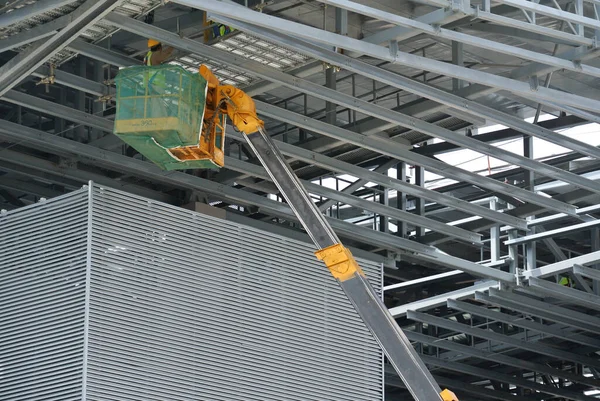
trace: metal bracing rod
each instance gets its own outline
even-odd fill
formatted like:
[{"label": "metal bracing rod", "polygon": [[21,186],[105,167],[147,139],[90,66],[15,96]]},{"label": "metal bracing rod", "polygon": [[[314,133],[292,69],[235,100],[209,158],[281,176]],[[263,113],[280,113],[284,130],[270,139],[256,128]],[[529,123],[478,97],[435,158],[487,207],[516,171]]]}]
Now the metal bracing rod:
[{"label": "metal bracing rod", "polygon": [[582,306],[599,311],[600,309],[600,297],[586,292],[571,288],[555,283],[533,277],[530,277],[528,281],[530,287],[534,288],[542,292],[547,296],[555,297]]},{"label": "metal bracing rod", "polygon": [[[353,97],[315,84],[311,82],[290,76],[280,71],[242,57],[233,56],[229,53],[209,47],[197,42],[180,38],[179,36],[126,17],[115,17],[111,15],[108,19],[113,23],[119,24],[123,29],[150,37],[154,37],[163,42],[190,52],[200,54],[240,68],[269,80],[277,81],[290,88],[364,112],[371,110],[375,114],[392,112],[391,110],[358,100]],[[509,193],[525,201],[538,204],[543,201],[543,206],[556,210],[557,205],[554,200],[537,195],[525,190],[450,166],[427,157],[418,158],[421,161],[415,161],[416,154],[402,149],[403,157],[397,152],[390,152],[390,149],[400,147],[392,141],[376,137],[376,141],[386,141],[385,146],[378,146],[378,152],[396,158],[400,157],[407,161],[411,160],[418,164],[444,176],[450,174],[454,177],[499,192]],[[367,141],[372,139],[359,135],[360,141],[353,144],[365,147]],[[561,212],[574,212],[574,207],[561,204]],[[262,114],[266,114],[264,103],[256,102],[258,108]],[[345,135],[338,140],[354,143],[348,139],[348,135]],[[345,132],[357,135],[346,130]],[[306,121],[305,117],[301,118]],[[320,132],[325,135],[330,135]]]},{"label": "metal bracing rod", "polygon": [[[466,345],[461,344],[450,340],[446,340],[411,331],[405,331],[406,336],[412,341],[455,352],[460,354],[467,355],[486,361],[490,361],[520,369],[525,369],[565,379],[575,383],[579,383],[598,388],[600,388],[600,381],[580,375],[575,374],[565,370],[557,369],[548,366],[544,364],[539,364],[498,353],[491,352],[484,349],[479,349]],[[441,359],[445,354],[440,354]]]},{"label": "metal bracing rod", "polygon": [[[437,112],[446,110],[448,106],[432,100],[425,99],[412,105],[402,106],[396,108],[407,114],[417,117],[422,117]],[[525,79],[531,76],[546,74],[556,69],[539,63],[532,63],[530,64],[513,70],[509,75],[512,79]],[[472,100],[482,96],[494,93],[502,89],[500,88],[492,88],[483,85],[475,84],[469,86],[454,93],[459,101],[466,99]],[[557,54],[557,57],[573,60],[578,59],[590,59],[595,57],[595,51],[584,51],[580,48],[573,48]],[[385,128],[385,123],[378,121],[367,121],[360,124],[355,128],[361,132],[378,131]],[[530,125],[524,121],[520,121],[525,127]],[[475,101],[468,107],[479,105]],[[529,132],[522,131],[529,135],[536,136]],[[488,119],[498,122],[493,118]],[[461,103],[456,101],[454,104]]]},{"label": "metal bracing rod", "polygon": [[600,29],[600,21],[595,19],[561,10],[536,3],[523,0],[498,0],[499,3],[509,5],[521,9],[530,11],[552,17],[562,20],[590,27],[596,29]]},{"label": "metal bracing rod", "polygon": [[486,291],[492,288],[498,288],[499,286],[498,282],[490,281],[486,281],[469,286],[461,289],[438,295],[432,296],[428,298],[410,303],[395,307],[390,308],[390,313],[395,317],[400,317],[405,316],[407,312],[411,310],[413,311],[426,310],[441,306],[446,305],[448,299],[457,299],[472,298],[474,294],[480,291]]},{"label": "metal bracing rod", "polygon": [[[169,186],[197,190],[236,204],[257,206],[265,212],[281,218],[295,220],[294,214],[286,204],[274,201],[261,196],[181,172],[165,171],[150,163],[128,157],[63,138],[7,121],[0,124],[0,137],[4,137],[12,141],[19,141],[54,154],[82,158],[86,163],[141,177],[152,182],[163,183]],[[509,283],[515,282],[515,277],[511,274],[448,255],[435,248],[385,233],[376,231],[332,218],[326,218],[330,225],[341,235],[379,247],[383,247],[396,252],[408,252],[415,258],[464,271],[479,277],[487,277]]]},{"label": "metal bracing rod", "polygon": [[[316,120],[312,120],[293,112],[258,101],[255,101],[258,110],[263,115],[292,123],[296,126],[374,151],[388,156],[425,167],[430,171],[457,179],[499,192],[506,193],[534,204],[545,203],[541,206],[556,210],[556,206],[565,209],[565,204],[561,202],[557,205],[555,200],[537,195],[531,197],[532,193],[521,188],[501,183],[486,178],[426,156],[420,155],[410,151],[391,140],[381,137],[367,137],[357,133]],[[568,204],[567,208],[573,210],[572,206]],[[548,204],[549,200],[552,205]]]},{"label": "metal bracing rod", "polygon": [[495,341],[554,358],[558,358],[597,369],[600,365],[600,360],[571,352],[565,351],[538,343],[525,341],[487,330],[473,327],[446,319],[419,312],[411,311],[407,311],[407,318],[416,321],[432,325],[450,330],[484,339]]},{"label": "metal bracing rod", "polygon": [[39,0],[39,1],[21,8],[15,9],[10,12],[0,15],[0,28],[4,28],[8,26],[53,10],[57,8],[62,7],[71,3],[74,3],[74,0]]},{"label": "metal bracing rod", "polygon": [[[276,141],[278,147],[285,155],[340,173],[345,173],[366,179],[370,181],[389,188],[404,192],[461,210],[482,217],[494,219],[511,220],[515,226],[519,226],[526,222],[513,216],[501,213],[452,197],[430,190],[378,173],[314,152],[292,145],[280,141]],[[240,134],[233,132],[228,134],[234,139],[241,140]]]},{"label": "metal bracing rod", "polygon": [[[414,349],[385,306],[383,302],[363,274],[357,270],[349,276],[335,276],[339,284],[371,333],[414,397],[418,401],[442,400],[440,394],[441,390]],[[261,127],[257,132],[245,135],[246,140],[285,199],[319,250],[324,250],[335,245],[341,245],[334,231],[312,200],[308,193],[268,134]]]},{"label": "metal bracing rod", "polygon": [[600,109],[600,101],[552,89],[539,87],[533,92],[530,84],[497,75],[453,65],[443,62],[399,51],[393,54],[385,47],[365,43],[358,40],[301,24],[247,10],[243,7],[231,4],[226,4],[216,0],[178,0],[175,2],[215,13],[211,18],[220,20],[222,15],[227,15],[237,20],[253,24],[286,34],[320,42],[325,44],[363,53],[382,60],[412,68],[433,72],[475,83],[501,88],[539,102],[553,101],[560,97],[561,103],[588,110],[595,111]]},{"label": "metal bracing rod", "polygon": [[596,227],[600,225],[600,219],[586,222],[569,226],[565,226],[557,229],[546,231],[530,235],[525,236],[510,240],[504,242],[505,245],[519,245],[532,242],[546,238],[565,235],[573,232],[582,231]]},{"label": "metal bracing rod", "polygon": [[[543,217],[538,218],[527,222],[528,227],[542,225],[558,221],[566,218],[571,217],[563,213],[558,213],[560,214],[555,214]],[[585,207],[578,208],[577,213],[579,218],[585,218],[585,214],[586,215],[590,213],[596,212],[600,210],[600,204],[597,204]],[[500,230],[505,230],[504,227]]]},{"label": "metal bracing rod", "polygon": [[436,366],[448,370],[465,374],[515,385],[519,387],[530,389],[543,394],[547,394],[571,400],[586,401],[597,401],[597,398],[584,395],[583,392],[577,392],[566,389],[553,386],[549,386],[530,380],[486,369],[480,368],[466,364],[447,360],[427,355],[420,356],[427,365]]},{"label": "metal bracing rod", "polygon": [[558,274],[564,273],[568,271],[571,271],[574,265],[583,265],[592,264],[600,261],[600,250],[573,258],[547,265],[536,269],[525,271],[524,274],[527,277],[534,277],[543,278]]},{"label": "metal bracing rod", "polygon": [[31,47],[13,58],[0,68],[0,96],[5,94],[9,90],[34,71],[48,59],[66,47],[91,25],[97,22],[118,6],[121,0],[88,0],[72,12],[71,23],[47,40],[41,40]]},{"label": "metal bracing rod", "polygon": [[552,56],[508,45],[440,27],[436,27],[378,9],[346,0],[317,0],[320,2],[330,5],[346,9],[372,18],[415,29],[421,32],[442,38],[482,48],[528,60],[539,62],[572,71],[585,74],[596,77],[600,77],[600,69],[592,66],[583,65],[579,62],[572,62]]},{"label": "metal bracing rod", "polygon": [[595,338],[581,335],[551,325],[547,325],[530,320],[523,317],[519,317],[496,311],[453,299],[449,299],[447,302],[448,307],[452,309],[487,318],[488,319],[547,334],[554,337],[569,341],[586,346],[600,348],[600,340]]},{"label": "metal bracing rod", "polygon": [[[553,305],[521,295],[509,292],[490,289],[488,295],[480,293],[475,294],[476,299],[487,303],[497,305],[523,313],[529,314],[540,317],[544,319],[560,323],[593,333],[600,333],[600,319],[595,317],[555,305]],[[578,336],[582,335],[576,333],[573,337]]]},{"label": "metal bracing rod", "polygon": [[[304,187],[311,193],[320,195],[336,201],[340,201],[346,204],[387,216],[391,218],[402,220],[414,225],[426,227],[433,230],[470,243],[481,243],[481,235],[457,228],[438,221],[423,217],[372,201],[369,201],[353,195],[325,187],[308,181],[300,180]],[[225,164],[229,169],[246,173],[252,176],[270,180],[270,177],[263,167],[225,156]]]},{"label": "metal bracing rod", "polygon": [[[101,96],[114,93],[114,88],[110,87],[99,82],[92,81],[82,77],[60,70],[55,70],[53,71],[55,83],[57,83],[71,88],[89,93],[97,96]],[[32,73],[33,76],[40,78],[45,78],[52,74],[49,66],[41,66]]]},{"label": "metal bracing rod", "polygon": [[[600,149],[580,141],[576,141],[539,126],[528,123],[523,120],[464,98],[385,70],[331,51],[314,46],[300,40],[285,36],[267,29],[258,29],[252,25],[238,22],[228,17],[218,17],[230,24],[235,25],[256,35],[287,45],[291,45],[303,52],[317,58],[343,67],[348,70],[418,95],[426,97],[450,107],[463,111],[477,114],[527,134],[576,151],[591,157],[600,159]],[[412,113],[407,109],[405,116]],[[437,136],[440,132],[431,134]],[[457,136],[452,132],[454,139]],[[464,139],[472,141],[469,137]]]},{"label": "metal bracing rod", "polygon": [[506,27],[519,29],[537,34],[544,35],[572,45],[593,46],[594,40],[554,29],[510,18],[489,12],[480,10],[476,8],[471,8],[470,11],[474,17],[491,22],[493,22]]},{"label": "metal bracing rod", "polygon": [[[339,192],[351,194],[369,182],[367,180],[359,178],[355,181]],[[373,171],[377,173],[386,174],[389,169],[398,164],[398,160],[393,159],[376,168]],[[336,203],[334,199],[328,199],[318,206],[321,211],[324,211]]]}]

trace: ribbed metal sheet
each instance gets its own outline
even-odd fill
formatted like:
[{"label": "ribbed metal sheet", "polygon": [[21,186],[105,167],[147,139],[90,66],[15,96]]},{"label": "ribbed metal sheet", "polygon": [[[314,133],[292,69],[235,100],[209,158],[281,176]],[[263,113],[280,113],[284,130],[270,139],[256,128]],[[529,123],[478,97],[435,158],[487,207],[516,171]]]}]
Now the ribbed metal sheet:
[{"label": "ribbed metal sheet", "polygon": [[[314,255],[310,245],[232,222],[207,216],[110,189],[94,186],[91,199],[90,273],[88,286],[82,285],[72,294],[78,301],[79,325],[74,338],[62,345],[79,351],[78,367],[84,370],[86,397],[92,400],[383,400],[382,353],[338,286]],[[80,244],[64,254],[78,254],[79,264],[73,265],[80,279],[85,279],[87,201],[79,207],[81,224],[67,223],[63,217],[38,213],[43,219],[39,224],[58,225],[81,230]],[[377,289],[381,289],[381,265],[361,260],[361,264]],[[83,349],[83,323],[85,304],[89,309],[86,344]],[[61,208],[75,210],[75,206],[62,203]],[[72,199],[85,196],[84,190]],[[85,288],[90,288],[86,304]],[[14,280],[27,287],[16,275]]]},{"label": "ribbed metal sheet", "polygon": [[12,401],[23,400],[81,400],[83,358],[84,352],[86,259],[88,223],[88,199],[86,191],[79,191],[47,202],[16,210],[0,216],[0,400]]}]

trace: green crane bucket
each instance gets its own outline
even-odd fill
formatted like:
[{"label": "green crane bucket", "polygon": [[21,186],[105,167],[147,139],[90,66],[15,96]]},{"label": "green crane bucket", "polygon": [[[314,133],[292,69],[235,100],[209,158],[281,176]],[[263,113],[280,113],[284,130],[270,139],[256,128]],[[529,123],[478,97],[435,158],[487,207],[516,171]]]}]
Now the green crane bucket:
[{"label": "green crane bucket", "polygon": [[186,147],[198,147],[201,138],[207,89],[207,83],[201,75],[191,73],[179,66],[167,65],[157,66],[138,66],[122,69],[115,79],[117,107],[115,121],[114,134],[147,158],[165,170],[208,168],[219,168],[208,156],[203,160],[180,160],[168,150]]}]

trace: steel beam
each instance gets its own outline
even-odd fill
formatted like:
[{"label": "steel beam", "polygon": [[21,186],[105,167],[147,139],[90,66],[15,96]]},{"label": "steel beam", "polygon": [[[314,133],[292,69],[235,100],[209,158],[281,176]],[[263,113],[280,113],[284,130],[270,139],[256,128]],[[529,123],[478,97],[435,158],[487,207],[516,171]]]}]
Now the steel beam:
[{"label": "steel beam", "polygon": [[61,29],[68,25],[71,19],[71,15],[65,15],[44,24],[35,26],[28,30],[19,32],[19,33],[12,35],[7,38],[0,40],[0,52],[6,51],[32,43],[40,39],[51,36]]},{"label": "steel beam", "polygon": [[[530,23],[506,17],[496,14],[479,11],[478,16],[482,19],[494,23],[476,23],[468,25],[468,29],[483,32],[516,37],[534,42],[544,41],[564,45],[570,45],[593,46],[593,39],[578,36],[559,30],[538,25],[533,26]],[[532,31],[532,26],[536,31]]]},{"label": "steel beam", "polygon": [[581,335],[557,327],[536,322],[525,318],[507,314],[453,299],[449,299],[447,302],[448,307],[458,311],[465,312],[474,315],[484,317],[488,319],[535,331],[568,341],[595,348],[600,348],[600,340],[595,338]]},{"label": "steel beam", "polygon": [[407,318],[416,321],[477,337],[510,345],[525,350],[554,358],[558,358],[578,364],[582,364],[589,367],[596,368],[600,368],[600,360],[566,351],[538,343],[524,341],[491,331],[473,327],[447,319],[409,310],[407,313]]},{"label": "steel beam", "polygon": [[390,313],[395,317],[400,317],[405,315],[409,311],[425,310],[444,305],[446,304],[448,299],[461,299],[473,297],[476,292],[481,291],[486,291],[492,288],[498,288],[499,284],[494,281],[484,281],[458,290],[438,295],[432,296],[428,298],[403,305],[395,307],[389,309]]},{"label": "steel beam", "polygon": [[[78,90],[83,91],[98,96],[114,94],[114,88],[111,87],[99,82],[95,82],[61,70],[54,70],[54,78],[56,83]],[[50,67],[42,66],[32,73],[32,75],[41,78],[45,78],[51,75]]]},{"label": "steel beam", "polygon": [[533,198],[531,192],[472,173],[460,168],[452,166],[438,160],[417,154],[396,143],[392,140],[377,136],[369,137],[315,120],[310,119],[302,115],[259,101],[255,101],[257,108],[263,115],[292,123],[296,126],[365,148],[372,150],[390,157],[417,164],[435,173],[472,183],[477,186],[488,188],[494,191],[508,194],[535,204],[544,203],[542,206],[555,210],[557,208],[573,210],[573,206],[562,203],[557,204],[555,200],[537,195]]},{"label": "steel beam", "polygon": [[[372,35],[366,37],[362,40],[368,43],[379,45],[394,40],[401,42],[422,34],[417,30],[408,28],[406,27],[398,26],[383,30]],[[464,18],[463,14],[449,8],[442,9],[439,9],[415,18],[415,21],[428,24],[444,25],[458,20]],[[361,54],[351,52],[347,55],[354,58],[361,56]]]},{"label": "steel beam", "polygon": [[449,370],[490,380],[502,382],[515,385],[522,388],[527,388],[543,394],[547,394],[571,400],[584,401],[597,401],[596,397],[587,396],[580,392],[573,391],[558,387],[541,384],[534,381],[490,370],[480,368],[457,362],[445,360],[427,355],[421,355],[421,358],[427,365],[440,367]]},{"label": "steel beam", "polygon": [[600,219],[577,224],[568,226],[564,226],[560,228],[529,235],[510,240],[504,242],[505,245],[518,245],[525,244],[547,238],[558,236],[563,236],[570,233],[584,231],[595,227],[600,226]]},{"label": "steel beam", "polygon": [[9,12],[0,15],[0,28],[4,28],[11,25],[37,16],[51,11],[57,8],[62,7],[75,2],[74,0],[39,0],[34,3],[21,8],[15,9]]},{"label": "steel beam", "polygon": [[[120,53],[106,49],[96,45],[78,39],[71,42],[68,47],[73,51],[91,58],[93,58],[118,67],[128,67],[133,65],[137,65],[141,62]],[[128,18],[115,13],[107,15],[106,19],[111,16],[118,16]],[[140,23],[144,23],[140,21]]]},{"label": "steel beam", "polygon": [[[296,222],[295,216],[290,207],[285,204],[268,199],[264,197],[217,183],[181,172],[165,171],[150,163],[106,151],[6,121],[0,127],[0,136],[11,138],[59,155],[76,156],[84,159],[87,163],[142,177],[154,182],[159,182],[188,189],[195,189],[236,204],[257,206],[266,213]],[[344,237],[362,241],[369,244],[399,252],[409,252],[413,257],[464,271],[479,277],[487,277],[509,283],[514,282],[514,276],[504,272],[448,255],[434,248],[408,240],[398,241],[402,239],[395,236],[361,227],[335,219],[327,218],[332,227]]]},{"label": "steel beam", "polygon": [[600,250],[573,258],[547,265],[524,273],[526,277],[535,277],[542,278],[571,271],[574,265],[584,265],[596,263],[600,260]]},{"label": "steel beam", "polygon": [[568,12],[553,7],[549,7],[538,3],[522,0],[499,0],[500,3],[512,6],[521,9],[535,12],[536,13],[552,17],[557,19],[566,21],[590,27],[597,30],[600,29],[600,22],[599,20]]},{"label": "steel beam", "polygon": [[597,281],[600,281],[600,270],[583,266],[575,264],[573,268],[573,273],[581,275]]},{"label": "steel beam", "polygon": [[118,6],[121,0],[88,0],[71,13],[71,23],[47,40],[40,40],[35,45],[16,56],[0,68],[0,96],[5,94],[9,90],[34,71],[48,59],[66,47],[91,25],[97,22]]},{"label": "steel beam", "polygon": [[464,272],[457,270],[446,272],[407,281],[386,286],[383,287],[383,291],[404,290],[416,286],[425,285],[438,280],[442,280],[462,274]]},{"label": "steel beam", "polygon": [[[460,344],[450,340],[446,340],[411,331],[405,330],[405,334],[409,340],[429,345],[433,347],[440,348],[477,358],[485,361],[489,361],[520,369],[525,369],[536,372],[566,379],[575,383],[579,383],[598,388],[600,388],[600,381],[570,372],[566,370],[556,369],[548,366],[544,364],[540,364],[498,353],[491,352],[484,349],[479,349],[466,345]],[[439,359],[446,359],[442,353]]]},{"label": "steel beam", "polygon": [[[249,31],[268,40],[272,40],[286,45],[290,45],[303,52],[317,58],[333,64],[342,66],[348,70],[421,96],[426,97],[450,107],[469,113],[475,113],[486,118],[524,133],[579,152],[594,158],[600,158],[600,149],[580,141],[574,141],[555,132],[533,124],[528,123],[517,117],[506,114],[486,106],[417,81],[348,57],[307,43],[266,29],[260,29],[250,24],[246,24],[227,17],[218,17],[229,24],[235,25],[242,29]],[[409,108],[405,108],[401,114],[407,116],[415,113]],[[442,132],[433,132],[424,130],[432,135],[437,136]],[[484,149],[480,148],[475,150],[484,153]],[[418,128],[415,124],[413,126],[408,128]],[[465,146],[463,137],[463,141],[460,146]],[[455,140],[456,135],[452,133]],[[410,120],[412,124],[415,120]]]},{"label": "steel beam", "polygon": [[[528,227],[542,225],[555,222],[560,220],[571,216],[567,215],[563,213],[559,213],[534,219],[528,222]],[[576,213],[580,219],[583,219],[585,215],[591,213],[595,212],[600,211],[600,204],[596,204],[590,206],[578,208]],[[504,230],[504,228],[501,229]]]},{"label": "steel beam", "polygon": [[[359,189],[369,182],[367,180],[359,178],[355,181],[339,192],[350,194]],[[389,169],[398,164],[397,160],[393,159],[376,168],[373,171],[377,173],[386,174]],[[324,211],[333,205],[336,202],[330,198],[319,205],[319,210]]]},{"label": "steel beam", "polygon": [[[124,29],[150,37],[154,37],[163,42],[190,52],[203,55],[240,68],[267,79],[277,81],[289,87],[325,100],[329,100],[364,113],[369,111],[378,117],[384,114],[393,113],[391,110],[371,104],[315,84],[311,82],[290,76],[278,70],[267,67],[257,62],[244,58],[232,57],[229,53],[205,46],[197,42],[186,39],[182,39],[178,36],[126,17],[120,17],[116,18],[111,15],[108,19],[112,22],[118,24]],[[532,203],[544,202],[543,206],[555,209],[558,206],[554,200],[533,194],[528,191],[483,177],[425,157],[414,163],[421,165],[431,171],[439,173],[444,176],[450,174],[455,177],[498,192],[511,193],[515,196]],[[399,152],[389,152],[391,145],[396,149],[400,146],[389,140],[381,138],[374,138],[375,141],[385,141],[385,146],[378,146],[386,151],[382,153],[393,157],[399,157]],[[560,204],[561,212],[574,212],[574,206]],[[402,151],[406,156],[405,160],[414,160],[416,155],[403,149]],[[357,145],[365,147],[368,138],[358,135],[361,139]],[[265,104],[261,102],[256,102],[260,111],[265,115]],[[347,134],[341,140],[353,143],[349,139]],[[306,121],[306,116],[300,118]],[[554,208],[548,204],[554,204]],[[398,120],[397,116],[392,118]],[[351,133],[356,137],[356,133]]]},{"label": "steel beam", "polygon": [[21,153],[8,149],[2,149],[0,152],[0,169],[9,169],[18,174],[25,174],[24,171],[32,171],[26,174],[35,178],[40,178],[74,189],[72,183],[84,184],[92,180],[101,185],[106,185],[112,188],[121,190],[163,202],[173,204],[176,200],[173,196],[122,180],[117,180],[110,178],[98,173],[82,170],[73,165],[62,166],[47,160],[40,159],[33,156]]},{"label": "steel beam", "polygon": [[469,45],[520,58],[538,62],[576,72],[596,77],[600,77],[600,68],[569,61],[563,59],[518,47],[508,45],[483,38],[447,29],[441,27],[437,27],[395,14],[371,7],[346,0],[317,0],[323,3],[344,9],[373,18],[420,31],[421,32],[445,39]]},{"label": "steel beam", "polygon": [[210,17],[229,23],[222,15],[230,16],[237,20],[252,24],[281,33],[316,41],[328,45],[356,51],[391,63],[437,73],[459,79],[488,86],[498,87],[538,102],[561,100],[561,104],[564,104],[592,111],[600,110],[600,101],[595,100],[548,88],[538,87],[533,92],[530,84],[481,71],[456,66],[443,62],[399,51],[393,55],[388,48],[365,43],[358,40],[301,24],[255,12],[249,11],[244,7],[231,4],[226,4],[216,0],[177,0],[178,3],[212,12],[216,14]]},{"label": "steel beam", "polygon": [[[511,220],[515,227],[524,224],[523,220],[504,214],[443,194],[407,183],[403,181],[381,174],[314,152],[309,151],[280,141],[276,141],[277,145],[285,155],[340,173],[346,173],[357,177],[363,178],[383,186],[412,194],[419,197],[423,198],[480,216],[494,219]],[[229,131],[228,135],[233,138],[239,141],[243,140],[241,134]],[[264,109],[262,102],[257,102],[260,106],[261,110]],[[328,127],[337,128],[337,127],[326,124]]]},{"label": "steel beam", "polygon": [[[449,106],[430,100],[422,100],[405,106],[401,106],[397,108],[407,114],[417,117],[421,117],[445,110]],[[532,64],[517,68],[510,72],[509,76],[514,79],[525,79],[534,75],[543,75],[555,71],[555,68],[539,63],[530,63]],[[484,85],[475,84],[454,93],[459,98],[472,100],[501,90],[501,88],[491,88]],[[594,51],[584,51],[579,48],[575,48],[564,51],[555,56],[571,60],[587,60],[595,57],[597,53]],[[376,132],[385,128],[385,123],[377,121],[369,121],[368,120],[356,126],[360,132]],[[524,132],[530,135],[532,132]],[[476,105],[478,103],[472,102]]]},{"label": "steel beam", "polygon": [[588,293],[544,280],[533,277],[530,277],[528,281],[530,287],[539,290],[548,296],[554,297],[595,310],[600,311],[600,296]]},{"label": "steel beam", "polygon": [[521,295],[509,292],[490,289],[489,295],[478,293],[474,295],[476,299],[487,303],[494,304],[523,313],[540,317],[544,319],[564,324],[576,328],[594,333],[600,333],[600,319],[585,314],[537,300]]},{"label": "steel beam", "polygon": [[[470,401],[485,399],[489,399],[501,401],[531,401],[532,398],[515,395],[509,393],[492,390],[480,385],[475,385],[456,380],[450,379],[444,376],[438,375],[434,375],[435,380],[441,385],[454,391],[459,394],[464,393],[472,395],[476,397],[471,399],[461,396],[461,400]],[[386,377],[385,382],[386,386],[390,386],[405,389],[406,387],[402,381],[396,378]],[[395,372],[391,366],[385,368],[386,373],[395,374]]]},{"label": "steel beam", "polygon": [[112,133],[115,124],[111,120],[91,114],[66,106],[17,91],[10,89],[1,99],[17,105],[51,115],[86,126],[97,128],[106,132]]},{"label": "steel beam", "polygon": [[[419,216],[388,206],[347,194],[307,181],[301,180],[301,182],[310,193],[321,195],[328,198],[340,201],[346,204],[377,213],[393,218],[403,220],[411,224],[420,225],[470,243],[476,243],[481,241],[481,236],[477,234],[453,227],[441,222]],[[261,166],[238,160],[238,159],[225,156],[225,164],[228,168],[239,172],[243,172],[262,179],[271,180],[265,169]],[[273,185],[272,189],[274,193],[278,192],[277,188]]]}]

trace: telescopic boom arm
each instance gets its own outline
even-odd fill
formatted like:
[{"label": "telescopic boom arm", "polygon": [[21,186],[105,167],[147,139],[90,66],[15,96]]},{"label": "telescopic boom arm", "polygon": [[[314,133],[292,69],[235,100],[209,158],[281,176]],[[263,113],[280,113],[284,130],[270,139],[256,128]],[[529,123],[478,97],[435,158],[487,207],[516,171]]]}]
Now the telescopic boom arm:
[{"label": "telescopic boom arm", "polygon": [[237,129],[245,134],[246,140],[317,247],[316,257],[324,262],[347,296],[413,396],[418,401],[458,401],[455,395],[449,390],[442,391],[384,304],[366,278],[363,272],[349,250],[343,246],[336,234],[315,204],[271,138],[264,129],[264,123],[258,118],[253,100],[244,92],[232,86],[221,86],[216,78],[208,68],[201,66],[200,73],[208,81],[207,108],[205,116],[211,118],[218,118],[222,114],[226,114]]}]

